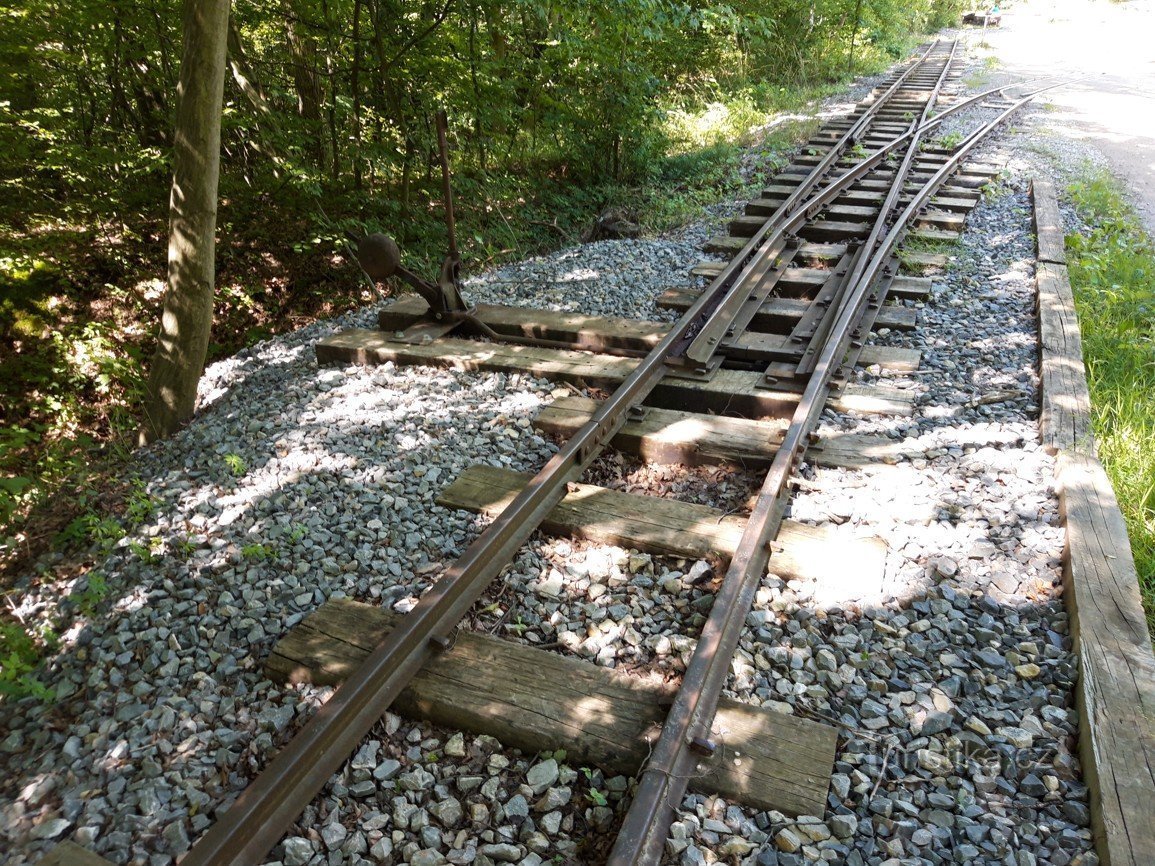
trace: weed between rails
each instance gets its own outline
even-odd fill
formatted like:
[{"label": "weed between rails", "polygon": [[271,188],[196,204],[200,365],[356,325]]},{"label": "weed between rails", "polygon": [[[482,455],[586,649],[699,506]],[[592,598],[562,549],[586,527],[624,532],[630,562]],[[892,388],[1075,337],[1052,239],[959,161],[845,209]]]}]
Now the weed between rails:
[{"label": "weed between rails", "polygon": [[1148,621],[1155,632],[1155,243],[1146,235],[1114,178],[1104,170],[1088,170],[1068,188],[1080,218],[1090,226],[1089,233],[1066,236],[1070,274],[1079,316],[1099,456],[1113,484],[1128,528]]}]

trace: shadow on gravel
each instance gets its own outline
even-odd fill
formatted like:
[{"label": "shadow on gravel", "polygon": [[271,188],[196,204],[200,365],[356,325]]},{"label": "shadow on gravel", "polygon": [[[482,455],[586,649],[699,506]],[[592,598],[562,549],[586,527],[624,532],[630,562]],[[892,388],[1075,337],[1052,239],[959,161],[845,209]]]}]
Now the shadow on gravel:
[{"label": "shadow on gravel", "polygon": [[[388,376],[374,374],[375,389],[353,388],[353,407],[341,386],[357,378],[301,361],[302,346],[283,358],[245,361],[259,365],[209,404],[177,442],[142,456],[155,515],[99,565],[109,588],[103,599],[73,612],[74,622],[40,677],[55,697],[48,705],[31,698],[0,703],[0,750],[6,753],[0,796],[4,844],[14,862],[31,862],[56,842],[69,838],[91,847],[94,837],[114,862],[127,862],[136,843],[175,855],[206,826],[214,810],[229,803],[304,718],[302,694],[266,681],[261,669],[272,643],[328,597],[350,595],[406,610],[439,571],[434,564],[456,557],[478,530],[481,521],[434,505],[439,488],[470,463],[481,438],[489,444],[488,459],[514,469],[530,468],[536,449],[520,449],[505,433],[506,418],[524,414],[527,405],[514,388],[506,396],[503,377],[488,377],[489,389],[466,382],[455,390],[477,388],[481,409],[430,396],[422,406],[396,405]],[[260,387],[284,392],[277,405],[245,403],[244,390]],[[436,371],[439,381],[460,382],[462,375]],[[472,430],[470,443],[456,440],[461,430]],[[330,390],[310,394],[313,381]],[[502,420],[487,426],[485,411]]]}]

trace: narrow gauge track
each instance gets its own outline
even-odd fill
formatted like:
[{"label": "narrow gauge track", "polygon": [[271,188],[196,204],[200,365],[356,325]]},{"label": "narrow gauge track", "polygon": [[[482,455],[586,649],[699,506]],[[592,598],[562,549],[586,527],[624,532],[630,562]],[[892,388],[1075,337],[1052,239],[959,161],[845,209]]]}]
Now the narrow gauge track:
[{"label": "narrow gauge track", "polygon": [[[696,762],[716,751],[710,732],[739,632],[766,566],[788,502],[789,483],[827,398],[839,391],[862,349],[862,337],[878,315],[897,274],[896,248],[914,230],[936,238],[935,218],[951,223],[949,195],[938,199],[944,210],[930,210],[933,199],[975,145],[1031,97],[1000,105],[1005,110],[950,152],[922,148],[926,134],[953,111],[1002,94],[1003,87],[960,102],[932,117],[949,74],[956,45],[937,42],[843,123],[826,127],[827,147],[787,190],[780,185],[753,208],[774,208],[731,227],[752,234],[674,326],[634,340],[620,323],[592,335],[589,328],[545,336],[539,343],[616,356],[630,366],[611,395],[380,643],[329,700],[203,836],[182,861],[187,866],[259,863],[430,657],[450,646],[456,625],[582,473],[625,426],[645,413],[644,405],[675,405],[723,368],[745,377],[748,401],[770,400],[790,422],[766,435],[781,438],[753,509],[610,855],[611,864],[657,863],[673,812]],[[769,338],[750,327],[804,258],[806,242],[830,242],[824,252],[830,266],[786,337]],[[390,340],[378,332],[347,332],[317,345],[318,360],[374,360],[395,357],[428,364],[404,353],[423,343],[432,352],[461,340]],[[519,326],[502,321],[501,308],[472,309],[471,320],[487,334],[519,334]],[[430,323],[419,313],[405,321],[419,330]],[[385,313],[382,324],[394,329],[405,324]],[[650,349],[638,362],[639,347]]]}]

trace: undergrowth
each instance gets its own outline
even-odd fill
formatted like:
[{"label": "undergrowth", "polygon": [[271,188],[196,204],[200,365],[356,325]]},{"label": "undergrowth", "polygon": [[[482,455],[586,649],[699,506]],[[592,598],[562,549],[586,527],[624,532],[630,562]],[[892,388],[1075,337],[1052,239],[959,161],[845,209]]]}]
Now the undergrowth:
[{"label": "undergrowth", "polygon": [[1148,621],[1155,631],[1155,245],[1144,231],[1114,178],[1105,170],[1088,170],[1069,187],[1079,217],[1090,227],[1089,233],[1067,235],[1070,274],[1080,321],[1098,452],[1115,490],[1128,527]]}]

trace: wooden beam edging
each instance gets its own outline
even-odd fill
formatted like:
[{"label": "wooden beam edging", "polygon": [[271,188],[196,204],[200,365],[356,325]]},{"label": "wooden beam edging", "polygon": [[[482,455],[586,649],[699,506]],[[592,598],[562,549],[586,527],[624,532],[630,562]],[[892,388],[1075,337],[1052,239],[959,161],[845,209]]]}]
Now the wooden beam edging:
[{"label": "wooden beam edging", "polygon": [[1125,523],[1109,479],[1097,457],[1091,427],[1090,403],[1074,299],[1065,262],[1056,193],[1050,180],[1035,178],[1031,186],[1039,254],[1037,277],[1043,401],[1040,425],[1043,444],[1056,458],[1056,478],[1066,533],[1064,568],[1065,594],[1080,671],[1076,695],[1079,717],[1079,754],[1088,787],[1095,848],[1103,866],[1147,866],[1155,861],[1155,660]]}]

